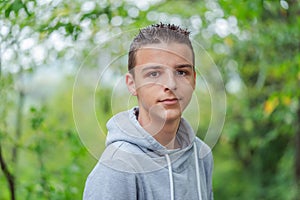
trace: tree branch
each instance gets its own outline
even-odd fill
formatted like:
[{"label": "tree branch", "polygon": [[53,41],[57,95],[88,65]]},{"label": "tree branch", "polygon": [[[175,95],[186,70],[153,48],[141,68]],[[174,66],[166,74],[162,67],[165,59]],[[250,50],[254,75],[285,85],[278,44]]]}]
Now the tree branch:
[{"label": "tree branch", "polygon": [[15,200],[16,196],[15,198],[15,181],[14,177],[10,171],[9,171],[5,160],[2,153],[2,146],[0,142],[0,161],[1,169],[3,172],[8,183],[9,188],[10,190],[11,196],[11,200]]}]

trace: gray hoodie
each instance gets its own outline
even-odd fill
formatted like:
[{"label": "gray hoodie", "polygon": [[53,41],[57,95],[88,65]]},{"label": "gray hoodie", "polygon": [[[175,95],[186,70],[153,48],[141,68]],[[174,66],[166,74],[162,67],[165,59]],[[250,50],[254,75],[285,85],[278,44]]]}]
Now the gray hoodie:
[{"label": "gray hoodie", "polygon": [[97,164],[88,177],[86,183],[83,198],[85,200],[187,200],[209,200],[213,199],[212,186],[212,176],[213,160],[210,148],[202,141],[196,137],[193,130],[186,120],[182,118],[176,136],[181,148],[173,150],[168,150],[154,139],[151,135],[142,128],[137,120],[136,114],[137,108],[120,113],[111,118],[107,124],[108,132],[106,143],[106,148]]}]

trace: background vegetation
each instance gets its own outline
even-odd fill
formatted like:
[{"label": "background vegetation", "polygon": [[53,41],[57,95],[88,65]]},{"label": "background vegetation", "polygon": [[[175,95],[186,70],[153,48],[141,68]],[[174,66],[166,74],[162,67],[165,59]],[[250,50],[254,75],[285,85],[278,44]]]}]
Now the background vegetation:
[{"label": "background vegetation", "polygon": [[[171,1],[165,0],[143,1],[128,0],[124,1],[36,0],[0,0],[0,166],[0,199],[81,199],[86,177],[94,166],[104,147],[105,135],[96,133],[105,133],[105,123],[110,116],[125,107],[129,107],[134,104],[134,100],[124,104],[121,83],[115,84],[126,68],[126,56],[127,44],[140,27],[159,22],[174,23],[187,28],[191,31],[193,40],[198,42],[212,57],[222,76],[227,96],[227,110],[224,127],[217,144],[212,147],[215,159],[214,180],[215,199],[280,199],[295,200],[300,199],[300,55],[300,0],[258,0],[246,1],[224,0],[199,0]],[[197,134],[202,138],[209,123],[209,116],[202,112]],[[204,99],[201,109],[212,104]]]}]

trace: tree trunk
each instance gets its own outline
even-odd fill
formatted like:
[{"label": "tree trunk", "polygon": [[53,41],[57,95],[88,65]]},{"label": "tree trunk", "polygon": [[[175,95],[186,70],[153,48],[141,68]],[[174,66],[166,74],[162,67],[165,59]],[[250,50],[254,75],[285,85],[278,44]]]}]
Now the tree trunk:
[{"label": "tree trunk", "polygon": [[15,165],[17,165],[18,155],[18,143],[21,137],[22,133],[22,129],[23,113],[23,109],[24,105],[25,95],[23,91],[20,91],[19,94],[19,99],[17,111],[16,120],[16,125],[15,140],[16,144],[15,142],[13,149],[12,150],[12,160]]}]

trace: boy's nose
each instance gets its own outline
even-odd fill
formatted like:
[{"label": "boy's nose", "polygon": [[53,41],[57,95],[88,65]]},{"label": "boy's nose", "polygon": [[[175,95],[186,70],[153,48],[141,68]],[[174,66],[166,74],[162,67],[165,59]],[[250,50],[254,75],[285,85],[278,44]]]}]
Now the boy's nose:
[{"label": "boy's nose", "polygon": [[168,72],[166,75],[164,82],[165,90],[170,90],[172,91],[177,89],[177,85],[175,76],[173,72]]}]

